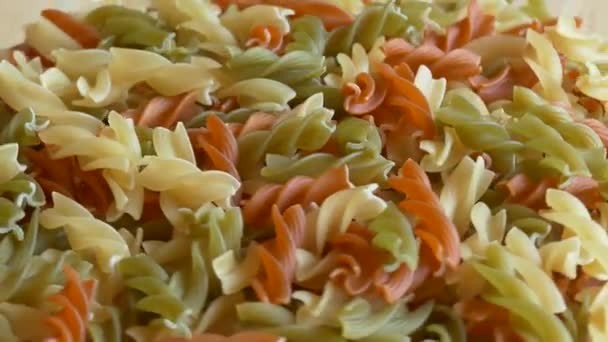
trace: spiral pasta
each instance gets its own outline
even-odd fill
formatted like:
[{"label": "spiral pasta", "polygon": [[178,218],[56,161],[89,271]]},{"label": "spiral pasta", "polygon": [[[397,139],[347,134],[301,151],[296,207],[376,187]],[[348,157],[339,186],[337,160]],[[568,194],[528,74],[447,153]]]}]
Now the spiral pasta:
[{"label": "spiral pasta", "polygon": [[[444,262],[451,267],[455,267],[458,263],[460,259],[460,253],[458,247],[460,239],[456,228],[449,219],[436,196],[430,188],[430,183],[428,178],[418,164],[411,160],[407,160],[403,165],[400,171],[400,175],[392,177],[389,182],[394,189],[405,194],[407,198],[399,203],[400,208],[416,216],[420,221],[415,228],[415,232],[422,242],[430,248],[438,262]],[[430,215],[424,218],[424,214]]]},{"label": "spiral pasta", "polygon": [[456,89],[446,93],[445,106],[437,112],[437,118],[442,122],[454,128],[459,138],[465,146],[488,153],[492,159],[493,166],[499,171],[508,173],[514,169],[516,162],[516,152],[523,148],[522,144],[512,139],[508,132],[504,126],[493,120],[488,114],[486,107],[475,94],[465,89]]},{"label": "spiral pasta", "polygon": [[48,9],[26,28],[25,40],[0,56],[0,341],[101,341],[170,342],[207,341],[380,342],[415,341],[603,341],[608,331],[605,324],[608,232],[608,132],[606,128],[606,44],[599,35],[585,33],[581,18],[551,16],[545,1],[461,0],[152,0],[130,8],[115,0],[75,13]]},{"label": "spiral pasta", "polygon": [[58,336],[57,341],[70,341],[74,340],[81,341],[85,340],[86,336],[86,327],[92,300],[95,294],[97,283],[95,279],[81,281],[76,271],[69,266],[65,266],[64,270],[67,280],[62,291],[60,293],[52,295],[48,300],[62,306],[62,311],[55,315],[48,318],[47,323],[52,326]]},{"label": "spiral pasta", "polygon": [[257,169],[256,166],[263,162],[263,156],[270,153],[292,156],[299,150],[316,150],[324,145],[335,128],[329,121],[332,113],[328,113],[323,111],[319,111],[303,116],[291,116],[279,121],[273,125],[272,130],[252,132],[238,139],[240,158],[238,166],[239,173],[246,179],[251,178],[253,172]]},{"label": "spiral pasta", "polygon": [[269,219],[272,208],[276,205],[279,210],[282,211],[295,204],[299,204],[306,208],[314,203],[320,204],[328,197],[335,192],[352,187],[348,177],[348,169],[345,165],[334,169],[329,169],[317,178],[311,178],[303,176],[296,176],[283,185],[277,184],[269,184],[257,190],[250,199],[247,199],[243,207],[243,211],[244,219],[247,224],[252,224],[258,226],[263,226],[269,223]]}]

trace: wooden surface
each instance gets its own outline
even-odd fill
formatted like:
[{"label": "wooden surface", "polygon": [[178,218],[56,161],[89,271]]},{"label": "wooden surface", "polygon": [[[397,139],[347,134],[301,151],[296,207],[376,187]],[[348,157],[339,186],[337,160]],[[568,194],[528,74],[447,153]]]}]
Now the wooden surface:
[{"label": "wooden surface", "polygon": [[[94,0],[0,0],[0,12],[2,15],[2,20],[0,20],[0,48],[8,46],[22,40],[22,24],[35,20],[41,9],[51,7],[66,9],[71,9],[78,8],[92,2]],[[608,0],[547,0],[556,15],[562,13],[571,15],[573,14],[582,16],[585,19],[586,25],[594,30],[608,35],[608,19],[605,18],[608,13]],[[126,2],[138,0],[122,0]]]}]

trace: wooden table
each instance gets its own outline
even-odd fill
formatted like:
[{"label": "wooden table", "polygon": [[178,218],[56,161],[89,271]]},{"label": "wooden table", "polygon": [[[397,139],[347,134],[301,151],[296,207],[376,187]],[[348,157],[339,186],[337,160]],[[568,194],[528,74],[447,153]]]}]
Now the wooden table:
[{"label": "wooden table", "polygon": [[[64,9],[69,9],[78,8],[94,0],[0,0],[0,13],[2,13],[2,20],[0,20],[0,47],[5,47],[23,40],[22,29],[22,25],[36,19],[40,10],[46,7],[54,7]],[[608,36],[608,22],[605,18],[608,13],[608,0],[548,0],[549,5],[558,13],[574,14],[579,15],[585,18],[587,26],[592,28],[597,31],[604,33]],[[135,0],[122,0],[126,2]]]}]

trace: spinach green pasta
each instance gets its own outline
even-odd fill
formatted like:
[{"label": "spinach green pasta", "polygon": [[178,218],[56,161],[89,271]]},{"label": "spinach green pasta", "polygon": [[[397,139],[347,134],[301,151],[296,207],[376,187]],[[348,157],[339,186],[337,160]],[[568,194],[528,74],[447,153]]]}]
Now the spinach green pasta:
[{"label": "spinach green pasta", "polygon": [[580,17],[553,17],[543,0],[143,0],[141,6],[125,6],[122,1],[102,0],[77,13],[47,8],[25,28],[24,43],[8,48],[0,61],[0,342],[432,342],[501,341],[608,342],[608,143],[606,39],[588,31]]}]

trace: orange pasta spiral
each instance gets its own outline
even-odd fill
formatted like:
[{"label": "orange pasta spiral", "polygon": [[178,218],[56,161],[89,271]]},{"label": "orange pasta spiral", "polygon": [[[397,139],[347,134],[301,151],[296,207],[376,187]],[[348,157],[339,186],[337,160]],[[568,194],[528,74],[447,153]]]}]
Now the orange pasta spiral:
[{"label": "orange pasta spiral", "polygon": [[205,169],[211,169],[224,171],[240,179],[236,166],[238,159],[238,145],[235,137],[233,133],[225,123],[216,115],[211,115],[207,120],[207,128],[201,128],[190,130],[189,134],[193,147],[197,151],[202,151],[205,153],[204,158],[196,158],[202,161]]},{"label": "orange pasta spiral", "polygon": [[470,77],[477,75],[481,72],[481,57],[472,52],[464,49],[456,49],[446,52],[435,46],[427,43],[419,46],[415,46],[400,38],[394,38],[384,44],[383,49],[386,56],[385,62],[391,65],[397,65],[405,62],[415,73],[421,65],[426,65],[431,71],[434,78],[445,78],[448,80],[464,80]]},{"label": "orange pasta spiral", "polygon": [[440,263],[444,262],[449,267],[456,267],[460,261],[460,240],[457,229],[451,221],[445,214],[437,197],[431,187],[430,182],[426,174],[417,163],[410,159],[403,164],[399,175],[389,178],[389,183],[393,189],[406,195],[405,199],[399,203],[401,209],[413,215],[419,220],[415,228],[415,232],[423,244],[430,248],[436,260]]},{"label": "orange pasta spiral", "polygon": [[163,127],[170,128],[175,126],[177,122],[190,120],[195,115],[199,113],[199,108],[196,103],[199,93],[195,91],[184,94],[173,96],[157,96],[152,99],[140,109],[134,110],[130,110],[124,113],[125,116],[133,119],[136,125],[146,127]]},{"label": "orange pasta spiral", "polygon": [[45,193],[46,197],[50,199],[53,192],[58,192],[75,200],[82,204],[98,216],[104,216],[113,199],[111,192],[100,171],[96,170],[90,171],[83,171],[80,167],[76,158],[72,157],[60,159],[51,159],[49,152],[50,146],[46,146],[40,150],[28,149],[24,149],[24,154],[30,162],[30,168],[29,173],[40,185]]},{"label": "orange pasta spiral", "polygon": [[373,233],[366,227],[353,222],[345,233],[339,234],[328,241],[332,252],[335,256],[336,267],[329,274],[329,278],[340,285],[349,295],[354,296],[368,292],[372,290],[381,295],[386,302],[393,303],[404,295],[410,288],[414,280],[414,275],[405,264],[401,264],[399,268],[392,272],[385,271],[384,264],[387,259],[387,254],[372,245]]},{"label": "orange pasta spiral", "polygon": [[472,0],[468,6],[468,16],[447,28],[446,35],[440,35],[428,29],[425,33],[424,43],[434,45],[446,52],[463,47],[469,42],[480,37],[493,34],[495,31],[495,19],[493,16],[484,14],[477,0]]},{"label": "orange pasta spiral", "polygon": [[467,332],[467,336],[479,338],[483,339],[491,336],[496,341],[523,342],[523,339],[512,329],[510,321],[510,315],[508,311],[503,308],[479,299],[472,298],[456,303],[454,306],[455,311],[462,317],[466,325]]},{"label": "orange pasta spiral", "polygon": [[60,292],[49,297],[49,301],[57,304],[62,307],[61,311],[46,320],[49,325],[56,334],[57,338],[47,339],[47,342],[82,342],[86,341],[86,329],[92,302],[95,295],[97,284],[97,280],[93,279],[85,280],[81,280],[77,272],[71,266],[66,265],[63,270],[67,280],[63,288]]},{"label": "orange pasta spiral", "polygon": [[[560,180],[556,177],[551,177],[545,178],[539,181],[534,181],[524,174],[518,174],[508,180],[498,184],[499,187],[505,190],[508,196],[506,202],[521,204],[535,210],[543,209],[547,207],[545,200],[546,193],[549,188],[557,188]],[[598,182],[592,178],[581,176],[575,176],[570,179],[564,190],[575,196],[580,200],[589,208],[594,208],[597,203],[602,201]]]},{"label": "orange pasta spiral", "polygon": [[257,296],[261,301],[279,304],[285,304],[290,303],[292,282],[295,274],[296,262],[296,250],[302,242],[306,225],[306,218],[305,213],[300,205],[291,206],[281,215],[279,208],[275,205],[272,210],[272,218],[274,225],[276,237],[261,244],[254,244],[252,247],[252,252],[257,254],[261,262],[261,269],[251,284]]},{"label": "orange pasta spiral", "polygon": [[243,209],[244,223],[259,227],[270,224],[270,214],[275,205],[281,211],[293,205],[298,204],[306,208],[313,203],[321,204],[327,197],[336,192],[345,189],[353,187],[349,180],[348,169],[345,165],[337,168],[329,169],[317,178],[313,178],[304,176],[297,176],[291,179],[286,184],[271,184],[265,185],[254,193],[252,197],[244,202]]}]

